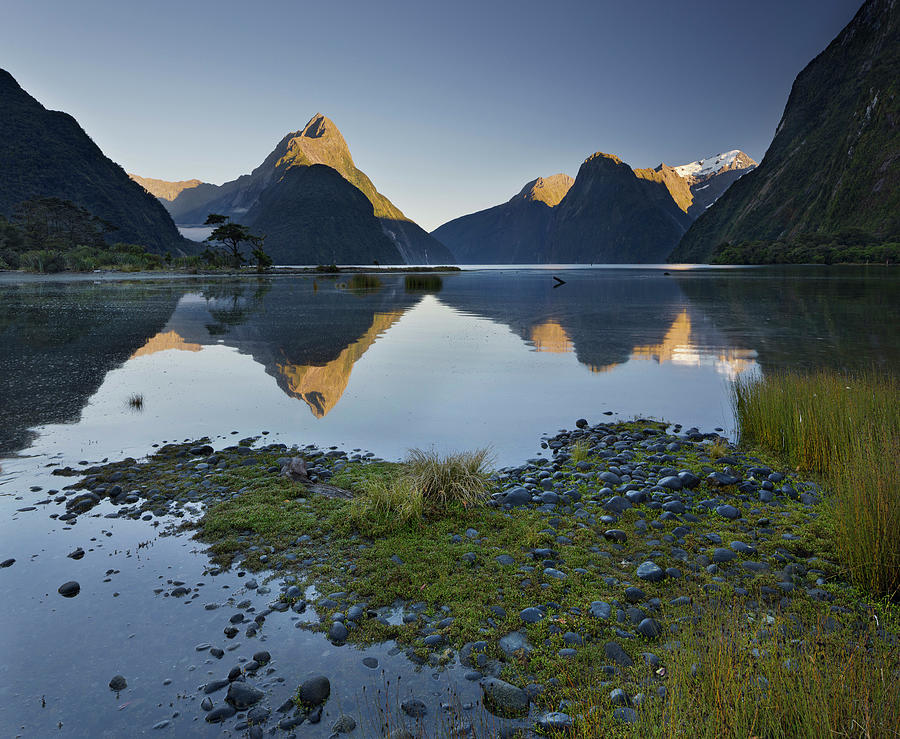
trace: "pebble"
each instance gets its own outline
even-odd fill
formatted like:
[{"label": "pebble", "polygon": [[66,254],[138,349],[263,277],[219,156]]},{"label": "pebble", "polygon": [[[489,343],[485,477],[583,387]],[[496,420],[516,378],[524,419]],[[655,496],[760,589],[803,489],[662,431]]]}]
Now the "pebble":
[{"label": "pebble", "polygon": [[80,591],[80,586],[78,582],[74,581],[70,581],[61,585],[58,589],[58,593],[64,597],[69,598],[77,596]]},{"label": "pebble", "polygon": [[401,707],[404,713],[413,718],[420,718],[427,713],[427,708],[423,701],[416,699],[409,699],[402,702]]},{"label": "pebble", "polygon": [[665,578],[665,571],[660,567],[651,561],[645,561],[637,568],[636,575],[640,578],[652,582],[659,582]]},{"label": "pebble", "polygon": [[316,706],[320,705],[326,701],[330,694],[330,682],[327,677],[319,675],[309,678],[302,683],[298,691],[298,698],[305,704],[311,706]]},{"label": "pebble", "polygon": [[497,678],[486,678],[481,684],[486,704],[504,716],[510,717],[526,715],[530,702],[528,694],[520,688]]}]

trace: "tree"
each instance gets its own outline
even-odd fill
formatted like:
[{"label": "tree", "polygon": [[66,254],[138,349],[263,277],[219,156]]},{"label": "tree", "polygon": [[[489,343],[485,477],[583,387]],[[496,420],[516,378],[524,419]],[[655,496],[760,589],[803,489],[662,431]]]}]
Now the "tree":
[{"label": "tree", "polygon": [[[271,260],[263,250],[264,236],[253,235],[247,226],[231,221],[229,217],[224,215],[212,213],[208,215],[204,225],[214,226],[214,230],[205,240],[223,252],[234,268],[240,268],[243,263],[247,261],[241,249],[243,244],[247,244],[250,248],[260,271],[271,264]],[[269,264],[263,264],[267,260]]]},{"label": "tree", "polygon": [[105,236],[116,227],[70,201],[54,197],[42,197],[24,201],[16,205],[14,219],[20,226],[24,234],[26,245],[29,249],[41,249],[54,248],[67,251],[79,246],[89,246],[101,249],[105,244]]}]

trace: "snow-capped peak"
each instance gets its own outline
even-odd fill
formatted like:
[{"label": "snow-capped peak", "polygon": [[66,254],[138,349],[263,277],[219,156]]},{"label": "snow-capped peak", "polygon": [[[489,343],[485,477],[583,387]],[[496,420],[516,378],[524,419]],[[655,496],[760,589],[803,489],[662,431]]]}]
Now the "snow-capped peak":
[{"label": "snow-capped peak", "polygon": [[[682,165],[674,167],[675,172],[682,177],[704,178],[724,170],[744,168],[739,165],[752,166],[756,163],[740,150],[731,150],[717,155]],[[734,166],[739,157],[746,161],[737,161],[738,167]]]}]

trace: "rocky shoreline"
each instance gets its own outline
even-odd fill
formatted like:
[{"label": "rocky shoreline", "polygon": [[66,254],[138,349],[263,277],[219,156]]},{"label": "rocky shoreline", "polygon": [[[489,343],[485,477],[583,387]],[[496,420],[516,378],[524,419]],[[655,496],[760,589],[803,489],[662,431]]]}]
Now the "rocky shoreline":
[{"label": "rocky shoreline", "polygon": [[[54,509],[50,516],[71,524],[103,505],[106,517],[142,519],[177,536],[192,530],[210,549],[212,578],[231,567],[254,597],[234,602],[217,637],[195,648],[220,662],[237,636],[251,640],[265,634],[267,619],[291,617],[298,628],[322,632],[332,644],[364,646],[389,642],[422,670],[421,695],[399,701],[391,737],[422,736],[438,717],[447,736],[525,736],[573,730],[595,712],[623,730],[667,698],[667,666],[691,622],[724,606],[760,619],[793,618],[801,634],[860,634],[869,627],[873,606],[845,583],[827,541],[820,487],[728,445],[717,435],[651,421],[590,424],[581,418],[573,428],[541,441],[548,454],[495,472],[493,496],[478,510],[455,510],[405,528],[363,531],[348,524],[349,501],[318,495],[283,474],[293,458],[302,457],[311,483],[327,483],[356,492],[362,480],[388,473],[395,466],[368,453],[264,443],[264,435],[216,450],[206,440],[161,446],[148,460],[56,469],[53,474],[80,479],[38,503]],[[278,644],[269,644],[201,688],[203,718],[255,738],[275,728],[302,736],[301,724],[318,724],[332,696],[328,675],[303,675],[278,662]],[[449,668],[480,688],[481,700],[434,706],[428,676]],[[367,716],[325,711],[333,733],[364,735]],[[200,598],[203,589],[174,579],[156,593],[184,601]],[[265,685],[291,679],[298,686],[294,699],[272,706]],[[61,596],[77,597],[78,582],[60,585]],[[881,628],[877,638],[896,645],[896,635]],[[360,671],[378,668],[378,660],[365,656]]]}]

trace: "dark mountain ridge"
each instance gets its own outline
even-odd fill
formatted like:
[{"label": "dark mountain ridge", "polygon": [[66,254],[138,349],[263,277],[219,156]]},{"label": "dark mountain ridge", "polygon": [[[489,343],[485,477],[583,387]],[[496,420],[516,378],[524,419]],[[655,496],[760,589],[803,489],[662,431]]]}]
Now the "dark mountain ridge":
[{"label": "dark mountain ridge", "polygon": [[54,197],[70,201],[112,224],[116,229],[109,234],[108,241],[140,244],[155,253],[175,252],[184,253],[195,250],[192,243],[181,237],[171,218],[159,201],[130,179],[120,166],[105,156],[72,116],[62,112],[48,110],[21,88],[7,71],[0,69],[0,214],[10,216],[19,202],[39,197]]},{"label": "dark mountain ridge", "polygon": [[771,145],[759,167],[740,179],[691,227],[671,256],[669,261],[709,261],[726,242],[789,241],[803,237],[827,239],[845,230],[863,231],[875,240],[900,241],[900,4],[894,0],[867,0],[851,21],[825,50],[809,63],[796,78]]},{"label": "dark mountain ridge", "polygon": [[[218,186],[205,183],[182,191],[170,202],[163,202],[178,224],[185,226],[202,224],[210,212],[222,213],[259,230],[260,226],[252,221],[261,211],[255,207],[267,189],[280,187],[286,172],[294,168],[324,165],[333,169],[370,201],[384,235],[393,242],[400,263],[447,264],[455,261],[447,248],[404,215],[390,200],[379,192],[367,175],[355,166],[348,145],[336,125],[324,115],[316,114],[303,129],[288,133],[258,167],[248,174]],[[282,196],[269,193],[266,224],[284,234],[283,224],[278,223],[278,213],[272,208],[275,201],[288,210],[283,211],[285,223],[300,223],[290,212],[290,202]],[[289,184],[292,193],[297,194],[297,184],[301,179],[292,178]],[[352,254],[345,246],[340,247],[345,253]]]}]

